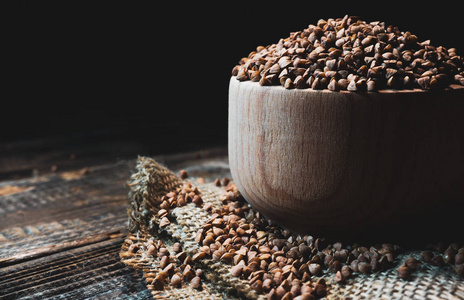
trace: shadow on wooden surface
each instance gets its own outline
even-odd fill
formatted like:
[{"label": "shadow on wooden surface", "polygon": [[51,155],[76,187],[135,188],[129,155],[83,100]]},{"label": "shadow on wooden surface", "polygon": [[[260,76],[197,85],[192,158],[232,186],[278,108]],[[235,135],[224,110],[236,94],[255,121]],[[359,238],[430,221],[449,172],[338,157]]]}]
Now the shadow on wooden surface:
[{"label": "shadow on wooden surface", "polygon": [[192,127],[188,129],[174,128],[159,132],[142,132],[139,136],[129,129],[114,127],[100,130],[83,131],[66,134],[51,135],[46,137],[21,139],[4,142],[0,142],[0,180],[26,178],[58,171],[73,170],[89,166],[113,163],[123,159],[132,159],[140,155],[151,156],[191,152],[218,147],[226,145],[226,133],[220,128],[205,133],[203,128]]}]

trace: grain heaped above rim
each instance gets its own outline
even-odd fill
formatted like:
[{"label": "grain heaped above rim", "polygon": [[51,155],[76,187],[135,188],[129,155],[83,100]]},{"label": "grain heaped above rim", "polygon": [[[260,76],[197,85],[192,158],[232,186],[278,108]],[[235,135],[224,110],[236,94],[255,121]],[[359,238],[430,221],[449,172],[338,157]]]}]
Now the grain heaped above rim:
[{"label": "grain heaped above rim", "polygon": [[347,16],[337,19],[319,20],[316,25],[311,25],[301,31],[294,32],[288,37],[266,47],[260,46],[246,57],[241,59],[238,65],[233,68],[232,73],[238,81],[254,81],[263,86],[280,85],[288,89],[307,89],[320,90],[327,89],[333,91],[345,90],[352,91],[374,91],[388,89],[402,90],[419,88],[424,90],[443,89],[456,84],[464,86],[464,58],[458,54],[456,49],[432,45],[430,40],[421,41],[418,37],[409,31],[403,32],[396,27],[379,21],[367,22],[353,16]]}]

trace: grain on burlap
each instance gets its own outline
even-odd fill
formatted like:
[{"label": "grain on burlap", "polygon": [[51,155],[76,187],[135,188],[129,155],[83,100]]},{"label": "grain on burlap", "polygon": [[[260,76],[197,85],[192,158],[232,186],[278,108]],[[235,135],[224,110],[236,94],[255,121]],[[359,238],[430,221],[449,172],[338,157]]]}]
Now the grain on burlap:
[{"label": "grain on burlap", "polygon": [[[167,285],[163,291],[156,291],[151,283],[160,270],[159,258],[147,255],[147,240],[162,241],[170,251],[172,260],[176,260],[171,247],[176,242],[180,242],[189,256],[198,253],[200,246],[195,241],[195,236],[200,227],[209,220],[211,213],[192,203],[172,209],[170,213],[176,220],[162,230],[159,226],[159,219],[155,216],[158,209],[156,204],[162,196],[171,191],[178,191],[184,182],[168,169],[150,158],[139,157],[137,165],[128,185],[130,189],[129,228],[130,232],[121,248],[121,258],[124,263],[142,270],[146,279],[148,288],[155,299],[266,299],[264,295],[258,294],[251,288],[247,281],[231,275],[227,264],[209,259],[203,259],[193,265],[195,269],[201,268],[205,274],[200,291],[192,288],[184,282],[182,287],[176,288]],[[385,271],[366,275],[357,274],[348,280],[346,284],[338,284],[333,281],[334,274],[327,270],[321,275],[329,284],[327,299],[464,299],[464,279],[459,277],[451,268],[440,268],[425,264],[419,267],[409,280],[402,280],[397,275],[396,269],[410,256],[420,258],[420,250],[406,252],[397,257],[395,266]],[[226,189],[218,187],[212,183],[196,184],[204,201],[219,209],[221,205],[219,198]],[[129,246],[136,243],[140,249],[135,254],[128,251]]]}]

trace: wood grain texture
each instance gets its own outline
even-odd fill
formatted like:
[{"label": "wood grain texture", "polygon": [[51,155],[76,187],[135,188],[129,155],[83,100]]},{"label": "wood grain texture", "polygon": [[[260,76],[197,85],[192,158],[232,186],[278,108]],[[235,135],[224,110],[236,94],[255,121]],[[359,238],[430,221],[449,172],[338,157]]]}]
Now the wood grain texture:
[{"label": "wood grain texture", "polygon": [[299,232],[332,235],[340,235],[372,225],[402,222],[414,214],[423,215],[438,203],[448,203],[459,206],[463,203],[464,191],[464,117],[464,88],[460,87],[445,91],[387,91],[376,93],[360,93],[300,90],[287,90],[281,87],[264,87],[252,82],[239,82],[231,77],[229,92],[229,162],[233,178],[241,192],[252,205],[271,219]]},{"label": "wood grain texture", "polygon": [[[136,154],[129,160],[114,160],[110,164],[107,159],[100,159],[99,146],[92,151],[90,145],[65,150],[52,146],[44,145],[44,149],[50,149],[54,153],[83,153],[84,148],[90,155],[84,159],[79,154],[68,168],[57,167],[61,171],[52,172],[50,166],[58,164],[65,155],[56,156],[44,150],[39,157],[56,157],[57,160],[29,159],[28,168],[50,171],[40,172],[38,176],[25,175],[22,171],[25,166],[15,163],[26,160],[23,156],[33,157],[33,153],[25,150],[14,156],[13,164],[10,160],[13,156],[0,156],[0,166],[9,166],[9,171],[1,176],[7,176],[11,179],[0,181],[0,299],[152,299],[152,295],[146,286],[142,273],[121,263],[119,253],[127,232],[128,187],[126,185],[135,166]],[[223,147],[199,151],[158,156],[154,158],[177,172],[181,169],[185,169],[193,176],[203,176],[212,179],[228,170],[226,154],[227,150]]]}]

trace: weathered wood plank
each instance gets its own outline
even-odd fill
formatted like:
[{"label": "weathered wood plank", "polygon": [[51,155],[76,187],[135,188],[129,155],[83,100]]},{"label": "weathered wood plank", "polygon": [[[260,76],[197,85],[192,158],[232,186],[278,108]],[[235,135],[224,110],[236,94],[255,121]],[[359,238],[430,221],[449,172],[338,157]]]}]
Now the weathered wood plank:
[{"label": "weathered wood plank", "polygon": [[140,274],[121,263],[119,257],[119,249],[124,237],[119,237],[66,251],[56,253],[30,261],[20,263],[0,270],[0,294],[2,299],[41,299],[60,296],[73,295],[78,299],[91,297],[126,286],[136,286],[131,291],[127,290],[125,295],[132,293],[136,294],[141,293],[146,295],[144,283]]},{"label": "weathered wood plank", "polygon": [[[84,262],[88,260],[106,253],[112,252],[116,248],[114,243],[103,243],[101,242],[90,245],[86,248],[87,252],[79,257],[74,254],[79,250],[68,251],[64,251],[57,253],[49,253],[49,257],[36,258],[35,262],[27,262],[19,263],[14,266],[6,267],[2,269],[2,279],[0,280],[0,284],[16,282],[22,283],[27,282],[27,279],[38,274],[47,272],[50,276],[59,271],[55,271],[61,267],[71,263],[76,264]],[[53,259],[49,258],[53,255]]]},{"label": "weathered wood plank", "polygon": [[37,248],[32,250],[25,251],[14,255],[4,259],[0,259],[0,267],[8,266],[31,260],[52,254],[65,251],[109,239],[115,235],[120,236],[124,233],[117,231],[119,232],[111,232],[90,236],[75,240],[69,241],[64,242]]},{"label": "weathered wood plank", "polygon": [[[124,231],[127,218],[126,209],[128,199],[125,183],[130,175],[130,163],[126,162],[107,166],[94,168],[87,174],[72,180],[66,180],[58,175],[53,175],[38,181],[24,180],[15,184],[21,186],[29,186],[34,188],[25,191],[0,197],[0,204],[3,208],[0,214],[0,237],[3,247],[0,247],[0,265],[12,263],[16,259],[28,257],[32,253],[53,249],[57,244],[68,245],[85,237]],[[13,259],[9,263],[6,259]]]},{"label": "weathered wood plank", "polygon": [[[0,182],[0,226],[0,299],[39,299],[50,298],[95,299],[150,299],[151,295],[140,272],[128,267],[120,262],[119,252],[126,233],[128,194],[127,182],[135,165],[135,158],[110,164],[93,165],[83,168],[61,172],[53,172],[33,178],[25,178]],[[193,176],[202,176],[210,179],[219,174],[228,174],[226,148],[217,148],[209,150],[155,157],[174,171],[185,169]]]},{"label": "weathered wood plank", "polygon": [[18,226],[24,226],[52,219],[55,221],[69,219],[73,216],[79,216],[80,211],[85,215],[88,209],[99,211],[98,206],[104,206],[110,204],[107,208],[114,208],[112,204],[125,205],[127,201],[127,191],[125,184],[130,174],[131,162],[122,162],[117,164],[95,167],[87,169],[89,173],[73,179],[67,179],[62,175],[68,173],[55,174],[41,178],[0,183],[0,187],[5,186],[15,186],[25,190],[0,197],[0,231],[14,224]]},{"label": "weathered wood plank", "polygon": [[134,157],[140,153],[148,153],[150,149],[134,139],[130,138],[115,137],[113,134],[108,134],[103,131],[79,136],[59,136],[46,138],[32,139],[0,144],[0,180],[28,178],[35,174],[48,175],[56,171],[60,172],[63,171],[74,170],[88,166],[107,164],[113,163],[121,159]]},{"label": "weathered wood plank", "polygon": [[[21,140],[5,143],[0,143],[0,180],[28,178],[37,174],[46,175],[58,172],[73,170],[98,165],[111,164],[123,159],[132,159],[139,155],[151,156],[156,155],[178,157],[190,153],[200,153],[213,152],[220,148],[224,148],[225,141],[223,133],[218,134],[218,141],[197,141],[192,137],[187,138],[174,142],[177,138],[173,136],[149,136],[153,139],[159,139],[160,143],[154,143],[142,136],[134,136],[129,133],[125,133],[119,128],[109,128],[105,130],[94,130],[71,135],[60,135],[51,137]],[[168,153],[180,153],[173,156]],[[211,150],[201,150],[207,148]]]}]

